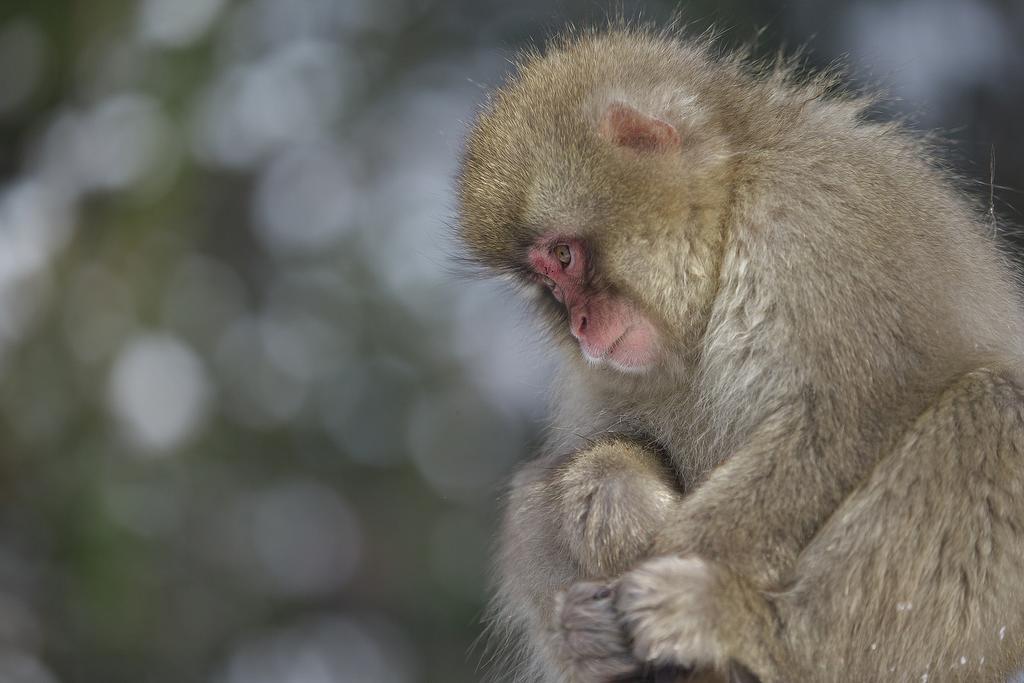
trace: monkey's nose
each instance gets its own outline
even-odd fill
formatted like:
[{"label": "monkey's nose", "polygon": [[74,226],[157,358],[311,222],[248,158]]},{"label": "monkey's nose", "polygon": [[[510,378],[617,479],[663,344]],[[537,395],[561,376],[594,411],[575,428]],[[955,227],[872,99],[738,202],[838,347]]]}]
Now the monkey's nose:
[{"label": "monkey's nose", "polygon": [[575,311],[571,313],[571,332],[576,339],[580,339],[586,332],[588,325],[588,319],[585,311]]}]

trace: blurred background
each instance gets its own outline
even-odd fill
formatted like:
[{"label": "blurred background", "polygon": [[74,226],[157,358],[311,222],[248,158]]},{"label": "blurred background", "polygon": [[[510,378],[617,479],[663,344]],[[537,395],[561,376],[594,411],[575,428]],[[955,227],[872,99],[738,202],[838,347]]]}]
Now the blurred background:
[{"label": "blurred background", "polygon": [[[465,682],[479,680],[477,638],[502,481],[535,441],[543,416],[548,365],[525,310],[497,285],[458,278],[451,259],[452,180],[467,122],[517,50],[571,22],[600,23],[609,8],[591,0],[91,0],[4,0],[0,6],[0,683],[234,683]],[[885,86],[915,127],[939,130],[949,141],[949,162],[987,207],[991,153],[995,150],[995,205],[1003,228],[1018,220],[1024,185],[1024,3],[977,0],[869,0],[833,3],[726,0],[685,4],[695,32],[716,21],[733,44],[759,37],[763,53],[808,44],[813,65],[846,59],[857,82]],[[664,21],[678,2],[616,3],[627,16]]]}]

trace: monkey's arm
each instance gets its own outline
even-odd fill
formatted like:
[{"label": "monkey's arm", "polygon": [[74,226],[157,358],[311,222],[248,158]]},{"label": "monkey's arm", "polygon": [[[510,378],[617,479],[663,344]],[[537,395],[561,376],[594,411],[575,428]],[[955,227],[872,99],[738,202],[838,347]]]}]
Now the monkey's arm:
[{"label": "monkey's arm", "polygon": [[[521,469],[512,483],[504,520],[498,567],[500,583],[496,606],[506,621],[529,640],[528,647],[540,670],[558,670],[565,679],[574,680],[572,658],[567,656],[563,631],[557,617],[556,597],[578,580],[615,577],[640,558],[648,556],[654,534],[681,499],[681,491],[661,455],[625,439],[609,439],[567,456],[538,458]],[[583,668],[596,675],[609,676],[633,669],[633,661],[626,647],[598,658],[588,657]]]},{"label": "monkey's arm", "polygon": [[[801,464],[792,462],[812,440],[801,408],[792,406],[767,420],[755,436],[686,497],[672,499],[642,558],[647,561],[618,580],[579,582],[566,593],[559,617],[569,651],[562,659],[586,664],[587,658],[615,652],[622,672],[639,673],[646,664],[725,667],[725,661],[710,660],[675,649],[675,642],[685,640],[675,626],[690,624],[690,641],[704,640],[705,651],[711,651],[709,623],[712,617],[731,631],[764,634],[776,630],[775,615],[759,589],[771,587],[791,568],[797,554],[845,495],[840,484],[794,467],[823,467],[808,453]],[[743,653],[763,670],[786,669],[785,664],[772,660],[776,653],[752,647]],[[666,618],[650,628],[635,625],[649,612],[666,613]],[[582,666],[581,682],[607,683],[608,677],[589,676]],[[711,605],[701,601],[712,595],[728,596],[728,600],[717,600]],[[800,482],[820,482],[824,490],[814,491]],[[634,655],[632,661],[624,661],[620,651],[629,647]],[[737,667],[730,680],[747,680]],[[819,520],[801,536],[812,514]],[[689,620],[678,620],[680,614],[689,614]]]},{"label": "monkey's arm", "polygon": [[[783,507],[788,504],[796,514],[809,514],[841,483],[805,478],[803,491],[765,489],[778,483],[779,469],[785,470],[786,457],[733,463],[719,471],[733,481],[708,480],[709,492],[732,493],[735,508],[722,499],[705,500],[720,516],[711,531],[719,536],[703,550],[680,544],[681,551],[646,562],[619,580],[611,613],[626,626],[620,638],[631,643],[638,661],[686,662],[721,667],[737,661],[765,683],[788,680],[889,680],[895,672],[955,671],[948,676],[957,680],[1005,680],[1021,649],[1001,642],[999,628],[1024,628],[1024,598],[1009,580],[1024,559],[1019,532],[1024,526],[1024,507],[1018,501],[1024,485],[1020,454],[1024,451],[1024,392],[1018,382],[998,373],[980,369],[963,377],[936,400],[844,498],[824,523],[808,531],[815,520],[794,518]],[[782,560],[795,552],[786,585],[769,594],[758,579],[779,574]],[[758,557],[777,566],[744,574],[744,564]],[[726,555],[726,542],[753,544],[755,551]],[[764,503],[763,522],[750,518],[749,506]],[[733,482],[752,487],[748,494],[740,497]],[[707,493],[700,488],[679,509]],[[813,537],[794,550],[808,533]]]},{"label": "monkey's arm", "polygon": [[762,587],[773,588],[787,578],[797,555],[852,489],[866,477],[879,455],[858,452],[849,443],[852,439],[823,433],[819,426],[821,419],[803,402],[797,402],[768,417],[747,440],[724,461],[677,508],[655,538],[651,556],[693,554],[729,567]]}]

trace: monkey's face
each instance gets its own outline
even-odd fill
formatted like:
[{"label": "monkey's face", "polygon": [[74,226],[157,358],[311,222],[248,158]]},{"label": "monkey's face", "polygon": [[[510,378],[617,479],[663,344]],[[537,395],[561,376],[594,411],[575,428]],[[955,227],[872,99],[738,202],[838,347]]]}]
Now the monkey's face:
[{"label": "monkey's face", "polygon": [[628,372],[641,372],[652,366],[659,356],[657,327],[639,306],[628,298],[601,287],[593,280],[594,272],[589,246],[583,239],[555,234],[541,237],[530,246],[526,257],[536,280],[563,309],[569,332],[578,343],[583,356],[592,364],[606,364],[613,368]]},{"label": "monkey's face", "polygon": [[516,80],[497,94],[490,109],[479,117],[467,145],[459,184],[461,236],[477,259],[537,293],[542,311],[561,340],[595,366],[638,374],[691,356],[705,325],[715,291],[731,175],[725,139],[710,114],[684,101],[664,105],[649,73],[624,74],[623,60],[608,63],[607,68],[616,72],[617,83],[603,84],[602,62],[587,61],[596,73],[559,73],[561,62],[548,56],[526,67]]}]

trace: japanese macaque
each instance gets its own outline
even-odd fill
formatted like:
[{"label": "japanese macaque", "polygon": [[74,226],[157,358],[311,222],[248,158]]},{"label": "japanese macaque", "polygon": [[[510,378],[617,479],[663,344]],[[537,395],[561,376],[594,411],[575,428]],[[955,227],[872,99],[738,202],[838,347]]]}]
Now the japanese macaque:
[{"label": "japanese macaque", "polygon": [[977,209],[933,162],[926,147],[896,125],[866,120],[867,100],[836,92],[834,78],[799,76],[791,66],[755,64],[665,32],[615,27],[565,36],[544,51],[528,54],[480,113],[469,137],[459,180],[460,236],[475,259],[533,292],[565,361],[555,380],[551,436],[540,457],[517,473],[508,498],[499,557],[498,619],[509,637],[520,636],[525,662],[499,680],[587,683],[704,677],[763,681],[1006,681],[1024,660],[1024,316],[1012,273]]}]

